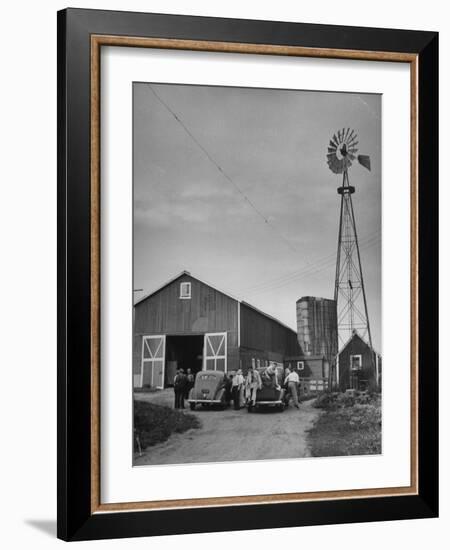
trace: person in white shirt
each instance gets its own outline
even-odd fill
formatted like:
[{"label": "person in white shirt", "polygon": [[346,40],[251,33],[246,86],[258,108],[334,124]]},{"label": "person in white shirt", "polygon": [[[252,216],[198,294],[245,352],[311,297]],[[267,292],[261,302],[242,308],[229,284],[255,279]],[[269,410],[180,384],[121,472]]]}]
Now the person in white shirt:
[{"label": "person in white shirt", "polygon": [[262,385],[261,377],[255,367],[251,366],[248,372],[245,384],[245,392],[249,410],[250,412],[255,405],[256,401],[256,396],[257,390],[261,389]]},{"label": "person in white shirt", "polygon": [[296,408],[299,408],[298,395],[298,386],[300,381],[298,373],[294,370],[291,372],[290,370],[285,378],[284,385],[287,386],[288,395],[287,399],[289,399],[289,395],[292,397],[293,403]]},{"label": "person in white shirt", "polygon": [[238,369],[232,380],[232,396],[235,410],[240,410],[240,405],[241,397],[240,399],[241,389],[244,383],[244,378],[242,374],[242,370]]}]

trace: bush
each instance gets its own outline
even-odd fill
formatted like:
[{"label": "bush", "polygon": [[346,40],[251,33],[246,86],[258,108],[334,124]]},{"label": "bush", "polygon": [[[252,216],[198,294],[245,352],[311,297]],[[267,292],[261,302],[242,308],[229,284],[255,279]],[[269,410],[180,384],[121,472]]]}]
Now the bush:
[{"label": "bush", "polygon": [[377,454],[381,453],[381,428],[382,424],[381,409],[381,396],[377,394],[357,393],[353,394],[349,393],[322,394],[317,400],[315,406],[324,410],[324,414],[320,416],[315,426],[310,430],[309,435],[311,446],[311,452],[313,456],[331,456]]},{"label": "bush", "polygon": [[352,407],[356,405],[370,404],[379,405],[381,398],[379,394],[371,394],[364,392],[359,393],[359,392],[352,393],[348,392],[332,392],[334,393],[325,392],[320,395],[317,398],[313,406],[320,409],[333,410],[340,408]]},{"label": "bush", "polygon": [[323,392],[325,393],[320,394],[317,398],[313,405],[316,408],[329,409],[327,408],[335,407],[338,395],[337,393]]},{"label": "bush", "polygon": [[135,451],[138,451],[137,438],[138,436],[142,450],[148,447],[167,440],[172,433],[181,433],[193,428],[200,428],[200,421],[193,415],[184,413],[177,410],[173,410],[168,407],[134,400],[134,434],[135,432],[134,445]]}]

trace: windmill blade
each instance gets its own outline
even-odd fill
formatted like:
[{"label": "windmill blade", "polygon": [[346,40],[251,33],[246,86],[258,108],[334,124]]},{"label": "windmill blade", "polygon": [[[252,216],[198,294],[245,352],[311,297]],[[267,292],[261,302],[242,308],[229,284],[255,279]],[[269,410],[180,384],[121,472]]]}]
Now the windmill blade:
[{"label": "windmill blade", "polygon": [[[338,129],[329,142],[327,150],[327,163],[330,170],[336,174],[341,174],[349,168],[350,168],[357,157],[358,134],[349,127],[343,127]],[[366,168],[370,169],[370,160],[366,160],[364,156],[361,162]]]},{"label": "windmill blade", "polygon": [[357,158],[359,163],[369,171],[371,171],[371,166],[370,157],[367,155],[358,155],[358,157]]}]

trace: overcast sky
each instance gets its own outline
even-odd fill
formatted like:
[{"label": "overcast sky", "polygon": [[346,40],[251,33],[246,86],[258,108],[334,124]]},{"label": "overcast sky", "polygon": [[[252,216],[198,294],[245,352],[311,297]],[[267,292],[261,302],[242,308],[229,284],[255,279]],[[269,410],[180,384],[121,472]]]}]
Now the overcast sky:
[{"label": "overcast sky", "polygon": [[327,147],[331,136],[342,127],[354,128],[359,138],[359,153],[371,155],[372,172],[355,163],[349,171],[350,183],[357,188],[353,197],[374,347],[381,351],[381,101],[380,95],[134,83],[134,288],[144,288],[144,293],[135,293],[136,300],[184,270],[229,293],[252,304],[296,329],[296,299],[306,295],[333,298],[340,197],[336,191],[343,177],[331,173],[326,162]]}]

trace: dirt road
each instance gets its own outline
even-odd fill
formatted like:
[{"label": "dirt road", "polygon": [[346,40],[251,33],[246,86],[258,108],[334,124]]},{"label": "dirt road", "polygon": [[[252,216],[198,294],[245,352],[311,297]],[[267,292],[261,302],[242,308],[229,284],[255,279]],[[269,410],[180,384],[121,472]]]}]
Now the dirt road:
[{"label": "dirt road", "polygon": [[[187,409],[190,414],[195,414],[201,421],[203,427],[180,434],[174,434],[165,442],[148,448],[141,457],[135,456],[134,465],[215,462],[284,458],[298,458],[310,456],[306,436],[306,432],[320,415],[320,411],[312,407],[312,401],[301,403],[299,411],[291,406],[282,413],[270,411],[258,412],[249,414],[245,408],[237,412],[230,408],[224,411],[203,409],[193,412]],[[158,404],[173,405],[173,390],[165,390],[157,393],[147,394],[136,394],[135,398]]]}]

